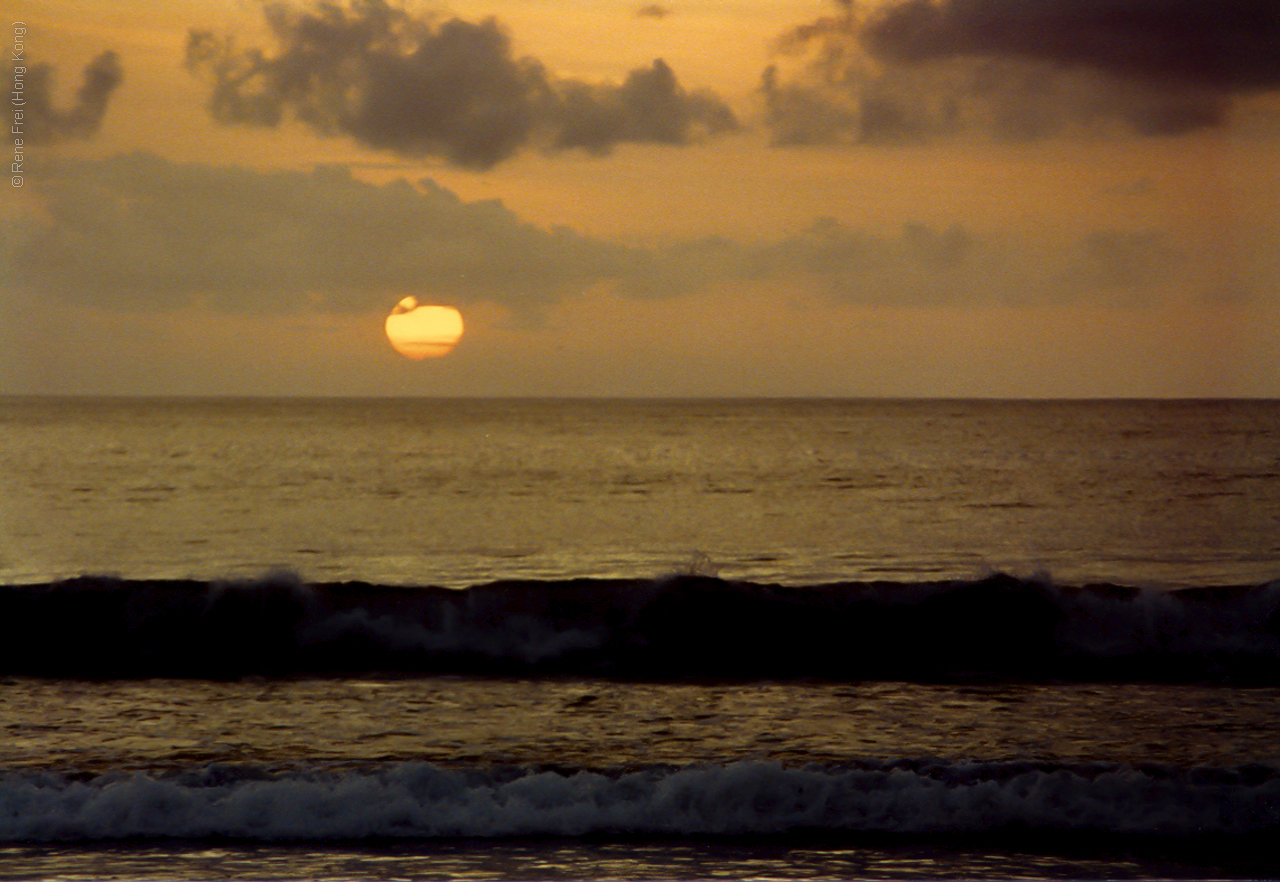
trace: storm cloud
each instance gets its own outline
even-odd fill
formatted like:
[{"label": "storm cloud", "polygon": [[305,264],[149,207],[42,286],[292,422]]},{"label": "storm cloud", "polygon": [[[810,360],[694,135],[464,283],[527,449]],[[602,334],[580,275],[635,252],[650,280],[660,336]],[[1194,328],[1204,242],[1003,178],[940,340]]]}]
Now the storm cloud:
[{"label": "storm cloud", "polygon": [[381,0],[361,0],[346,8],[328,2],[306,10],[279,3],[266,6],[266,17],[277,45],[275,55],[258,48],[240,49],[231,37],[194,29],[189,34],[186,55],[188,69],[212,81],[209,111],[218,122],[273,127],[292,117],[324,135],[346,135],[366,146],[406,156],[440,156],[459,166],[487,169],[526,145],[604,153],[623,141],[681,144],[736,128],[737,122],[729,108],[713,93],[686,91],[662,59],[632,71],[622,84],[591,84],[555,77],[536,59],[514,57],[507,34],[493,18],[477,22],[412,15]]},{"label": "storm cloud", "polygon": [[779,41],[780,59],[762,78],[768,125],[775,143],[884,143],[927,140],[978,130],[1006,140],[1034,139],[1072,131],[1119,127],[1144,136],[1166,136],[1227,123],[1235,97],[1280,86],[1280,6],[1272,0],[1227,0],[1217,3],[1163,0],[902,0],[870,11],[846,2],[833,14],[795,28]]},{"label": "storm cloud", "polygon": [[[17,106],[6,100],[6,131],[12,134],[15,123],[19,122],[29,143],[45,144],[74,139],[87,139],[97,132],[105,115],[111,95],[123,80],[123,69],[115,51],[104,51],[84,67],[80,86],[71,105],[61,109],[55,105],[56,68],[48,64],[19,64],[9,58],[4,71],[5,82],[9,84],[21,83],[23,104]],[[22,113],[20,120],[13,115],[16,110]]]}]

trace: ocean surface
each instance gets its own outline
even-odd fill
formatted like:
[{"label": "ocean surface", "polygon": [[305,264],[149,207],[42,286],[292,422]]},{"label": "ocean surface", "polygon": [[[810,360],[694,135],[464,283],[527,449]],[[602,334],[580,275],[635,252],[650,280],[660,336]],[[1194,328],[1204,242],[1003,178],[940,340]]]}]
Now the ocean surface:
[{"label": "ocean surface", "polygon": [[69,399],[0,399],[0,879],[1280,878],[1280,401],[1154,402]]}]

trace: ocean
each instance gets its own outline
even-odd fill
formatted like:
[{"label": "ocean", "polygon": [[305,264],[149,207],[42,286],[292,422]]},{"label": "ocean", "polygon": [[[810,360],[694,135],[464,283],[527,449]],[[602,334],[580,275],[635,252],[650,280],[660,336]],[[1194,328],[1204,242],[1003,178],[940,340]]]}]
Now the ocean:
[{"label": "ocean", "polygon": [[0,879],[1260,878],[1280,873],[1280,401],[1062,401],[381,399],[365,400],[5,398],[0,411]]}]

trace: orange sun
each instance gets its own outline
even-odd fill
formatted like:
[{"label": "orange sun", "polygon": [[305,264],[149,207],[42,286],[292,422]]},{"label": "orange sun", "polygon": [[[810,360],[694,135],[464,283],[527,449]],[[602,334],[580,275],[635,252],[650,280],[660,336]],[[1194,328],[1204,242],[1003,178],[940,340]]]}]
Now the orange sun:
[{"label": "orange sun", "polygon": [[453,307],[434,305],[419,305],[415,297],[409,296],[400,300],[387,318],[385,324],[386,335],[392,346],[404,356],[415,359],[444,356],[452,350],[463,334],[463,323],[461,314]]}]

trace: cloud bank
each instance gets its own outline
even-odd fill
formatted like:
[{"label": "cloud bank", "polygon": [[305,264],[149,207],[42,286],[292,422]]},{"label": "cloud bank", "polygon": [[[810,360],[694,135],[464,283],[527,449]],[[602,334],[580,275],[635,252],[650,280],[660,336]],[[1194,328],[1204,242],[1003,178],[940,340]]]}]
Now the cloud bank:
[{"label": "cloud bank", "polygon": [[507,35],[493,18],[478,22],[417,16],[379,0],[356,0],[348,9],[329,2],[304,10],[277,2],[264,10],[277,46],[274,55],[258,48],[240,49],[231,37],[197,29],[189,33],[185,62],[192,72],[207,77],[213,86],[208,108],[218,122],[272,127],[292,118],[323,134],[347,136],[366,146],[405,156],[438,156],[462,167],[489,169],[526,145],[604,153],[622,142],[684,143],[736,128],[737,121],[727,105],[711,93],[685,91],[665,61],[632,71],[622,84],[592,84],[556,78],[534,59],[514,57]]},{"label": "cloud bank", "polygon": [[219,313],[289,314],[302,311],[338,313],[385,309],[403,296],[464,306],[487,301],[534,324],[557,302],[571,300],[597,287],[638,299],[678,298],[708,291],[740,291],[743,298],[787,290],[839,303],[923,307],[1001,302],[1058,302],[1095,296],[1129,304],[1156,295],[1181,256],[1156,230],[1097,230],[1018,265],[1009,255],[1021,252],[967,229],[908,222],[893,234],[871,234],[825,218],[787,236],[755,242],[717,238],[683,241],[645,249],[527,224],[497,201],[466,202],[429,180],[374,185],[360,181],[345,166],[272,172],[172,162],[144,153],[99,160],[54,160],[42,171],[38,204],[13,224],[0,261],[0,280],[12,296],[35,301],[54,299],[111,310],[138,311],[197,308]]},{"label": "cloud bank", "polygon": [[1225,124],[1237,96],[1280,87],[1280,8],[1273,0],[1087,0],[899,0],[870,10],[845,1],[836,13],[794,28],[779,41],[782,61],[765,72],[761,86],[766,105],[766,121],[775,143],[892,143],[933,139],[970,131],[986,132],[1002,139],[1027,140],[1074,130],[1124,129],[1145,136],[1165,136]]},{"label": "cloud bank", "polygon": [[[83,68],[81,85],[76,93],[74,103],[65,108],[56,108],[54,100],[55,68],[47,63],[29,64],[8,57],[3,71],[4,81],[11,88],[21,82],[22,106],[5,100],[6,137],[11,137],[16,123],[30,143],[45,144],[74,139],[86,139],[94,135],[102,123],[111,95],[123,80],[123,68],[115,51],[104,51]],[[15,110],[23,113],[19,121],[14,115]]]},{"label": "cloud bank", "polygon": [[355,179],[345,167],[321,167],[309,172],[284,171],[260,172],[242,168],[173,163],[149,154],[136,154],[95,161],[61,161],[41,174],[42,207],[23,222],[24,240],[14,247],[13,279],[44,294],[116,308],[149,309],[198,304],[216,311],[286,312],[308,306],[335,312],[379,307],[392,295],[417,294],[464,304],[487,299],[517,311],[536,312],[542,305],[571,295],[601,278],[616,276],[629,259],[625,250],[559,229],[548,231],[523,223],[497,201],[466,203],[429,181],[374,186]]}]

